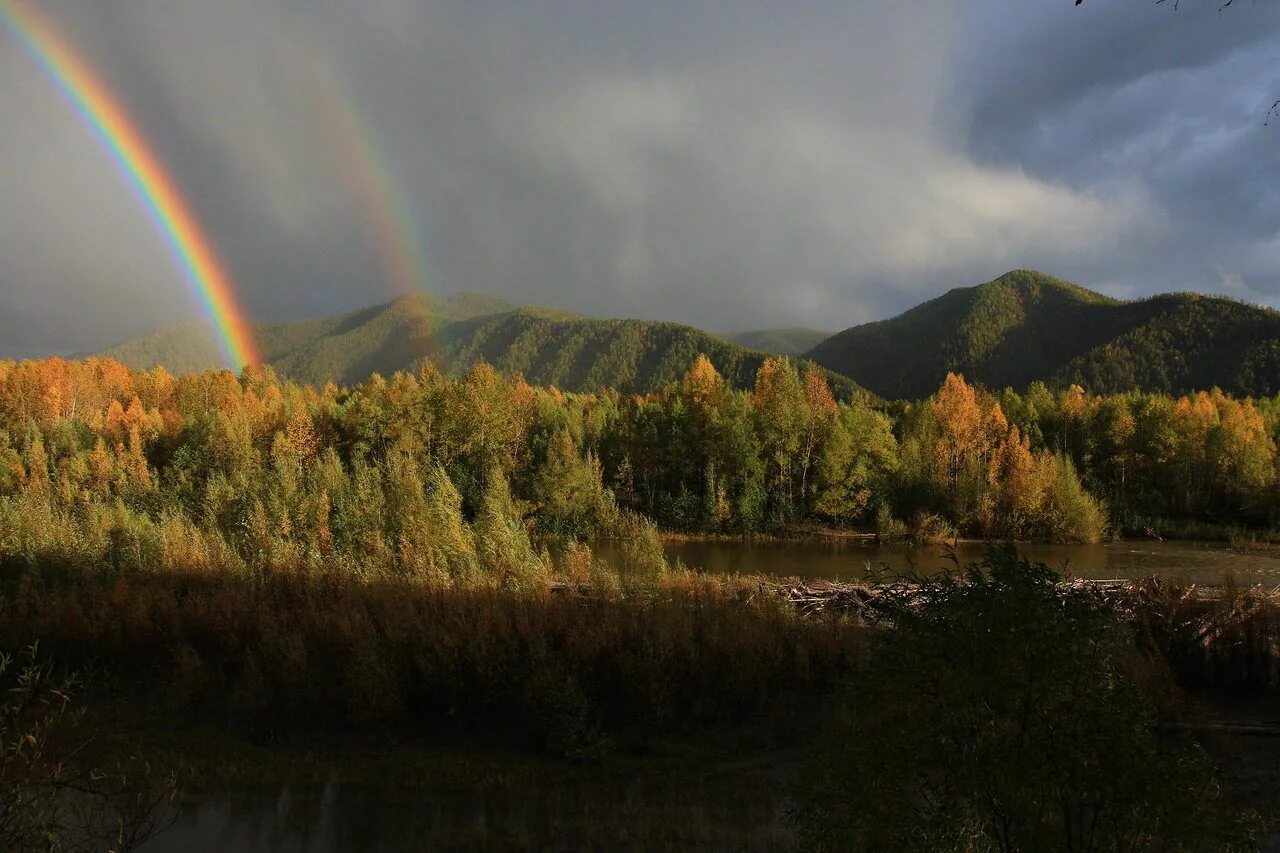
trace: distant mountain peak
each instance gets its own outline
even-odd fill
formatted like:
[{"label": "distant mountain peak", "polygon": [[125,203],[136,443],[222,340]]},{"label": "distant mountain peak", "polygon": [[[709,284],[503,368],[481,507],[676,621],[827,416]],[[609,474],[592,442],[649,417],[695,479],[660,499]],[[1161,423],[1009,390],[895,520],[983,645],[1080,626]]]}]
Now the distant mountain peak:
[{"label": "distant mountain peak", "polygon": [[781,328],[762,329],[722,334],[725,339],[751,349],[791,356],[801,356],[830,336],[830,332],[800,327]]},{"label": "distant mountain peak", "polygon": [[992,387],[1024,387],[1034,380],[1058,385],[1075,382],[1095,392],[1137,390],[1176,392],[1215,385],[1239,393],[1272,393],[1280,389],[1280,338],[1280,314],[1222,298],[1200,295],[1168,294],[1132,302],[1122,301],[1034,270],[1016,269],[980,285],[956,288],[889,319],[852,327],[816,345],[806,355],[832,370],[846,375],[878,394],[893,398],[918,398],[932,393],[950,370]]}]

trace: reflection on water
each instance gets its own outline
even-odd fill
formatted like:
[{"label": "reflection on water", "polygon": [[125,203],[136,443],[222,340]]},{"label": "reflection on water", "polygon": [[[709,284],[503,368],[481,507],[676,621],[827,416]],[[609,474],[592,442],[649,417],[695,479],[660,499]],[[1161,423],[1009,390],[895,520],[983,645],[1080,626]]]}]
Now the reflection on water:
[{"label": "reflection on water", "polygon": [[[886,568],[892,573],[917,572],[931,573],[943,568],[954,568],[941,546],[914,547],[903,544],[878,544],[870,540],[832,538],[791,541],[672,541],[667,544],[668,555],[689,567],[711,572],[854,580],[866,578]],[[1053,569],[1086,578],[1129,578],[1156,575],[1204,584],[1222,584],[1230,575],[1240,584],[1264,583],[1270,586],[1280,583],[1280,551],[1235,551],[1219,544],[1188,542],[1127,541],[1092,545],[1019,544],[1018,552],[1033,560],[1043,561]],[[981,560],[985,545],[961,543],[956,552],[961,564]]]},{"label": "reflection on water", "polygon": [[462,791],[446,792],[401,788],[374,788],[333,784],[320,788],[243,789],[232,793],[202,797],[182,807],[175,825],[141,849],[146,853],[210,853],[228,851],[299,853],[335,853],[339,851],[405,851],[435,849],[652,849],[773,850],[795,846],[785,823],[782,800],[775,786],[761,785],[756,778],[741,786],[726,775],[674,786],[653,780],[560,787],[553,786],[491,792]]}]

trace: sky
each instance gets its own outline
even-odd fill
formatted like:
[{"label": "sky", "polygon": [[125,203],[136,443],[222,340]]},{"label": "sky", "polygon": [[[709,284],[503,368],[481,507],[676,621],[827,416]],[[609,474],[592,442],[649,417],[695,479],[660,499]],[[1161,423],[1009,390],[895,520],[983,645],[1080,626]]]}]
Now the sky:
[{"label": "sky", "polygon": [[[1268,107],[1280,97],[1280,3],[1122,0],[983,0],[731,2],[727,0],[360,0],[26,0],[37,4],[100,73],[163,160],[216,247],[245,309],[256,321],[279,321],[338,313],[402,295],[359,172],[334,125],[332,98],[344,91],[411,217],[423,263],[422,288],[436,293],[470,291],[591,314],[681,321],[718,331],[801,325],[833,331],[894,314],[945,291],[1027,266],[1124,298],[1192,289],[1280,306],[1280,118],[1266,125]],[[178,266],[127,182],[84,123],[10,36],[0,37],[0,358],[91,350],[200,313]]]}]

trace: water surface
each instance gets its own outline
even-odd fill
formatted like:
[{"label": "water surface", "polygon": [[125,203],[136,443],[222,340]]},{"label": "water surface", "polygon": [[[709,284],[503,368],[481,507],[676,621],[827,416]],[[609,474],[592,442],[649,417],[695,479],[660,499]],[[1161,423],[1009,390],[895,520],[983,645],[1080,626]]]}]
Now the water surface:
[{"label": "water surface", "polygon": [[[935,572],[944,568],[954,568],[943,546],[912,546],[900,543],[880,544],[868,539],[827,537],[802,540],[718,541],[667,541],[667,555],[691,568],[718,573],[762,574],[780,577],[821,578],[837,580],[862,580],[884,573]],[[1280,584],[1280,550],[1234,550],[1220,543],[1156,541],[1122,541],[1091,545],[1019,544],[1020,554],[1075,576],[1094,579],[1133,578],[1155,575],[1202,584],[1222,584],[1230,577],[1240,584],[1264,583],[1269,586]],[[981,543],[960,543],[955,555],[962,564],[981,560],[987,546]]]},{"label": "water surface", "polygon": [[570,786],[547,785],[502,791],[449,791],[333,784],[320,787],[276,786],[192,797],[180,807],[174,824],[142,848],[142,853],[337,853],[344,851],[394,851],[486,849],[543,850],[624,849],[778,850],[794,848],[794,839],[785,820],[781,785],[762,786],[758,777],[739,785],[731,774],[716,774],[712,778],[674,782],[660,778]]}]

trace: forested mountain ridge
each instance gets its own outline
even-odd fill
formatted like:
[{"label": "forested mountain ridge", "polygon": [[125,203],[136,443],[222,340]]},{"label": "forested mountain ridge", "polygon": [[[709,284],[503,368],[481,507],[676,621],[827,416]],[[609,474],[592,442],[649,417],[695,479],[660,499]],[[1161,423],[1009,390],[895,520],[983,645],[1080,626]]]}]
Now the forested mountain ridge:
[{"label": "forested mountain ridge", "polygon": [[[459,373],[481,358],[507,373],[522,373],[528,381],[569,391],[617,387],[645,392],[678,380],[703,353],[734,387],[749,388],[767,355],[686,325],[664,322],[593,318],[540,307],[517,308],[499,300],[470,293],[445,297],[412,297],[330,318],[253,327],[264,361],[283,377],[317,387],[329,382],[357,384],[374,372],[387,376],[412,367],[419,359],[429,358],[447,372]],[[210,334],[194,323],[153,332],[96,354],[138,370],[161,364],[175,374],[220,367],[221,359]],[[832,373],[827,375],[836,396],[844,400],[865,392],[853,382]]]},{"label": "forested mountain ridge", "polygon": [[[735,388],[750,388],[767,354],[738,345],[701,330],[676,323],[617,319],[601,320],[539,309],[522,309],[512,312],[450,324],[442,329],[437,342],[443,364],[462,367],[482,358],[506,373],[520,372],[533,384],[552,385],[571,391],[628,386],[639,391],[651,390],[679,380],[702,353]],[[847,399],[863,390],[846,378],[829,372],[828,380],[838,398]]]},{"label": "forested mountain ridge", "polygon": [[1141,323],[1114,340],[1072,359],[1057,372],[1059,383],[1075,383],[1103,393],[1133,389],[1173,393],[1218,387],[1232,393],[1267,397],[1280,391],[1280,312],[1232,300],[1190,293],[1162,295],[1133,305],[1135,311],[1144,309],[1149,316]]},{"label": "forested mountain ridge", "polygon": [[1218,387],[1233,393],[1266,395],[1280,391],[1280,312],[1220,297],[1178,292],[1126,303],[1032,270],[1015,270],[983,285],[954,289],[893,318],[852,327],[818,344],[805,355],[832,370],[848,376],[874,392],[889,398],[918,398],[928,395],[949,372],[958,372],[987,386],[1023,388],[1037,380],[1056,387],[1077,383],[1097,394],[1136,390],[1171,393]]},{"label": "forested mountain ridge", "polygon": [[[281,376],[311,385],[359,383],[375,372],[388,375],[429,357],[447,372],[458,373],[481,357],[507,373],[522,372],[530,382],[575,391],[617,386],[645,392],[678,379],[703,352],[734,387],[748,388],[766,353],[796,355],[825,367],[836,395],[846,399],[863,389],[889,399],[918,399],[930,395],[950,371],[991,388],[1023,388],[1038,380],[1056,388],[1077,384],[1096,394],[1136,390],[1177,394],[1216,387],[1235,394],[1269,395],[1280,391],[1280,312],[1224,298],[1190,293],[1166,294],[1135,301],[1120,301],[1038,272],[1017,269],[985,284],[954,289],[892,318],[852,327],[804,349],[823,333],[805,329],[772,329],[720,336],[676,323],[620,319],[600,319],[539,307],[518,308],[493,297],[471,294],[409,297],[335,317],[253,327],[262,356]],[[211,335],[194,323],[150,333],[97,354],[141,370],[161,363],[173,373],[198,371],[222,364]]]},{"label": "forested mountain ridge", "polygon": [[[391,373],[409,366],[416,358],[429,354],[423,347],[443,324],[514,310],[514,305],[482,294],[463,293],[444,296],[407,296],[388,303],[335,316],[294,322],[252,325],[253,338],[264,360],[284,376],[304,383],[359,382],[373,372]],[[93,355],[116,360],[136,370],[162,365],[172,373],[198,372],[224,364],[210,331],[198,323],[189,323],[153,331]]]},{"label": "forested mountain ridge", "polygon": [[799,327],[776,328],[727,333],[720,335],[725,339],[748,348],[770,353],[792,356],[802,355],[829,337],[831,332]]}]

